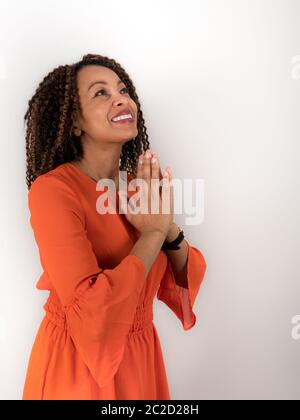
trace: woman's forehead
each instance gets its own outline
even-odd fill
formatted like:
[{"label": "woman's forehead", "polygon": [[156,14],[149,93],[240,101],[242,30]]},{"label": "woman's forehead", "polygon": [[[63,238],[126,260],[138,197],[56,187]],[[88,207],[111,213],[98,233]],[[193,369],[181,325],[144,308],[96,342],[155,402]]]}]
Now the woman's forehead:
[{"label": "woman's forehead", "polygon": [[109,84],[114,83],[119,79],[118,75],[112,70],[103,66],[97,65],[89,65],[82,68],[78,71],[77,78],[79,87],[88,89],[90,85],[94,82],[99,81],[105,81]]}]

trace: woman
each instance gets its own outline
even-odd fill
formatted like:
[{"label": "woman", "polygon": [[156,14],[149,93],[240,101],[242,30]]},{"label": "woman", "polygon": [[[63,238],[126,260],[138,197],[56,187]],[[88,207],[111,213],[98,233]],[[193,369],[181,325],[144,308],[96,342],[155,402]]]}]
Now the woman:
[{"label": "woman", "polygon": [[[185,330],[192,328],[196,321],[193,305],[206,270],[206,264],[202,253],[183,239],[183,233],[173,221],[173,190],[169,168],[162,175],[157,156],[151,152],[139,100],[130,77],[115,60],[98,55],[87,54],[77,63],[56,68],[44,78],[31,99],[25,117],[27,124],[26,136],[28,201],[30,212],[30,221],[38,248],[43,271],[36,285],[38,289],[51,291],[44,306],[45,314],[36,336],[29,360],[22,399],[171,399],[159,338],[153,322],[153,300],[155,296],[166,304],[181,321]],[[147,185],[146,202],[151,198],[151,180],[162,178],[172,206],[168,213],[134,213],[129,210],[124,214],[99,212],[99,200],[104,192],[97,190],[97,180],[110,179],[119,189],[120,171],[125,172],[131,181],[141,179]],[[125,202],[113,195],[122,210]],[[113,117],[123,113],[122,119]],[[126,191],[130,194],[126,180]]]}]

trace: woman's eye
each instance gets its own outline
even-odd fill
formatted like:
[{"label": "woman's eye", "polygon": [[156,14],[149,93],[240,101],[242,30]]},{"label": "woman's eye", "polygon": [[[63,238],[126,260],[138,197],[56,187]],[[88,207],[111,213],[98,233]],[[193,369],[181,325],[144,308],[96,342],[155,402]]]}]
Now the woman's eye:
[{"label": "woman's eye", "polygon": [[[95,96],[99,96],[98,93],[106,92],[106,90],[105,89],[101,89],[101,90],[96,92]],[[129,92],[128,88],[123,88],[121,91],[125,90],[127,94]]]},{"label": "woman's eye", "polygon": [[98,93],[101,93],[106,91],[103,89],[101,90],[96,92],[95,96],[98,96]]}]

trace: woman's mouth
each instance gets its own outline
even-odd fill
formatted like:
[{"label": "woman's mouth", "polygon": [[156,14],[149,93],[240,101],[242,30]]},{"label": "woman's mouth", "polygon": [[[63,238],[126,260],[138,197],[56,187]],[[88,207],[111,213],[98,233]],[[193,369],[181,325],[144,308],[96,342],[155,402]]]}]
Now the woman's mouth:
[{"label": "woman's mouth", "polygon": [[134,119],[131,114],[122,114],[124,115],[120,115],[117,117],[112,118],[111,121],[116,124],[122,123],[120,124],[130,123],[134,121]]},{"label": "woman's mouth", "polygon": [[112,119],[111,121],[116,124],[130,124],[134,122],[134,119],[131,114],[125,114],[127,115],[122,115],[118,117]]}]

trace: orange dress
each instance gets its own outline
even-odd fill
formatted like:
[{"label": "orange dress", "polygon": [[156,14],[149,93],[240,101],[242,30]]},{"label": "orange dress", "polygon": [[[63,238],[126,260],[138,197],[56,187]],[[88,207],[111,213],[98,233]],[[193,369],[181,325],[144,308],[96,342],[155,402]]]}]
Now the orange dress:
[{"label": "orange dress", "polygon": [[[117,400],[160,399],[171,400],[160,341],[153,320],[153,301],[155,296],[167,305],[180,320],[185,331],[192,328],[196,321],[193,305],[206,270],[206,262],[201,252],[189,244],[187,266],[188,288],[181,287],[176,284],[171,264],[164,251],[160,251],[147,276],[142,259],[129,253],[138,238],[137,232],[122,214],[99,214],[96,203],[104,192],[96,189],[97,183],[69,161],[36,178],[28,193],[28,203],[30,211],[30,221],[38,248],[43,271],[36,285],[38,289],[51,291],[44,306],[45,313],[35,338],[28,363],[22,399],[51,400],[65,399],[98,400],[106,399]],[[127,182],[131,179],[128,173]]]}]

